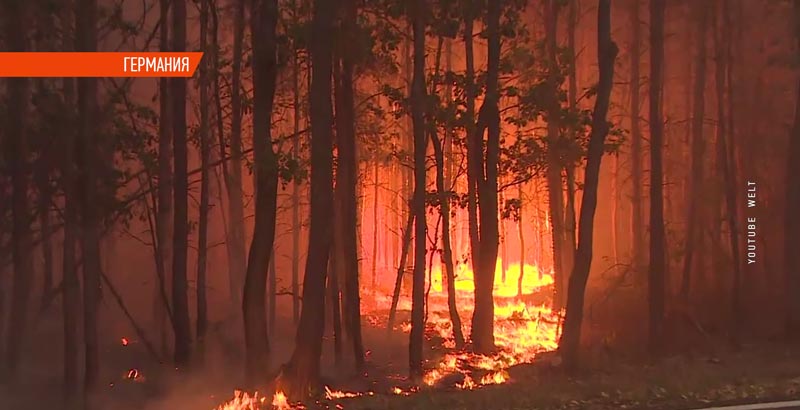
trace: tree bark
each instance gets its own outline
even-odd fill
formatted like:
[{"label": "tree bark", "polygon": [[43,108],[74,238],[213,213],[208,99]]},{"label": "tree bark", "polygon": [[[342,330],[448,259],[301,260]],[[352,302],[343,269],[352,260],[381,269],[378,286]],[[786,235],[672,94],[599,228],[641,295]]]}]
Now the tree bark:
[{"label": "tree bark", "polygon": [[[155,246],[156,258],[157,281],[153,290],[154,315],[160,336],[162,355],[167,356],[169,349],[168,336],[172,322],[168,298],[165,296],[170,293],[168,288],[171,276],[167,266],[171,266],[172,256],[173,224],[173,204],[172,191],[173,187],[172,162],[172,128],[169,89],[169,80],[165,78],[159,78],[159,127],[157,214],[156,222],[157,240]],[[159,0],[160,8],[160,43],[159,47],[162,52],[170,51],[169,36],[169,16],[170,0]]]},{"label": "tree bark", "polygon": [[[704,193],[705,185],[703,181],[704,175],[704,166],[703,159],[705,148],[705,142],[703,133],[705,110],[706,60],[706,33],[708,5],[696,3],[696,43],[698,48],[696,56],[694,77],[693,105],[694,111],[692,116],[691,135],[692,140],[691,147],[691,170],[690,187],[691,193],[689,201],[687,232],[687,240],[685,241],[684,258],[680,292],[681,300],[686,304],[689,300],[690,289],[695,250],[701,260],[704,253],[704,244],[701,226],[702,220],[702,200]],[[698,265],[703,266],[699,260]]]},{"label": "tree bark", "polygon": [[230,163],[226,181],[226,188],[228,195],[229,216],[228,221],[229,228],[227,233],[226,242],[228,253],[230,296],[233,306],[238,306],[242,296],[241,291],[244,281],[246,266],[246,244],[244,221],[244,213],[242,179],[242,113],[241,78],[245,20],[245,0],[235,0],[233,51],[231,89],[231,106]]},{"label": "tree bark", "polygon": [[[387,331],[391,333],[395,321],[396,311],[402,286],[403,277],[406,269],[412,237],[412,231],[415,219],[415,216],[413,212],[408,212],[405,229],[403,230],[401,255],[399,261],[390,309],[387,326]],[[413,204],[416,193],[412,196],[412,200],[408,204]]]},{"label": "tree bark", "polygon": [[277,34],[278,8],[277,0],[253,0],[251,10],[251,30],[253,41],[252,59],[253,63],[253,117],[254,170],[256,179],[255,220],[252,241],[250,247],[243,294],[243,310],[246,356],[246,375],[248,384],[253,388],[260,381],[266,380],[269,367],[269,346],[266,311],[266,298],[267,276],[273,249],[277,208],[278,168],[277,158],[272,146],[271,121],[277,78]]},{"label": "tree bark", "polygon": [[412,212],[415,216],[414,240],[414,261],[412,295],[411,329],[409,343],[409,372],[411,380],[420,381],[423,374],[424,305],[425,301],[424,295],[426,243],[426,230],[425,197],[422,193],[426,192],[426,152],[427,142],[425,131],[425,101],[426,97],[425,82],[425,33],[427,8],[423,0],[415,0],[410,6],[410,17],[413,27],[413,75],[411,95],[411,112],[413,125],[414,147],[414,184],[415,194],[412,203]]},{"label": "tree bark", "polygon": [[[574,263],[576,248],[576,220],[575,197],[576,190],[575,171],[575,162],[569,161],[565,167],[567,198],[565,221],[565,266],[565,272],[571,272]],[[578,91],[577,76],[577,63],[576,44],[575,35],[577,23],[578,4],[580,0],[570,0],[568,8],[568,47],[571,54],[571,62],[569,68],[568,102],[571,110],[577,112],[577,95]]]},{"label": "tree bark", "polygon": [[[468,2],[464,11],[465,26],[464,30],[465,60],[466,67],[465,74],[465,90],[466,108],[464,114],[464,120],[466,127],[467,175],[467,196],[468,224],[471,260],[473,273],[478,270],[480,253],[479,249],[480,237],[479,237],[477,192],[478,176],[480,172],[480,164],[483,150],[480,138],[474,137],[477,132],[475,122],[475,102],[478,91],[475,83],[474,52],[473,40],[474,34],[474,22],[476,11],[470,8],[477,6]],[[476,146],[476,138],[478,143]]]},{"label": "tree bark", "polygon": [[610,129],[606,118],[608,113],[611,91],[613,84],[614,64],[618,50],[611,37],[611,0],[600,0],[598,7],[598,54],[599,76],[598,92],[592,117],[592,125],[588,150],[587,165],[585,173],[585,183],[580,213],[578,246],[576,254],[575,266],[570,276],[564,330],[561,338],[560,349],[567,369],[572,370],[577,369],[585,290],[591,267],[592,257],[594,219],[597,203],[597,195],[601,162],[604,151],[605,140]]},{"label": "tree bark", "polygon": [[[29,215],[28,193],[30,184],[30,178],[28,170],[28,111],[29,89],[28,79],[23,78],[7,79],[7,129],[4,133],[5,141],[5,154],[11,177],[12,196],[11,201],[12,220],[11,237],[13,276],[10,316],[7,331],[7,338],[4,364],[0,370],[0,377],[12,381],[16,379],[21,349],[26,335],[28,306],[33,271],[31,221]],[[25,2],[7,2],[6,19],[6,43],[10,51],[24,52],[26,48],[27,29],[25,23],[29,12]]]},{"label": "tree bark", "polygon": [[314,388],[318,388],[324,319],[325,293],[329,254],[332,238],[331,219],[333,215],[333,147],[332,138],[333,110],[331,98],[332,54],[334,31],[334,20],[339,4],[338,0],[314,0],[312,23],[311,59],[312,63],[312,80],[310,96],[311,132],[311,183],[309,244],[303,290],[303,306],[297,332],[295,348],[289,362],[283,369],[284,390],[290,398],[303,398]]},{"label": "tree bark", "polygon": [[[188,159],[186,105],[186,78],[173,78],[171,84],[174,167],[173,199],[174,203],[174,212],[172,278],[173,321],[174,341],[174,362],[179,369],[189,366],[191,351],[191,334],[188,301],[187,261],[188,245]],[[172,0],[173,52],[185,52],[186,44],[186,0]]]},{"label": "tree bark", "polygon": [[[200,75],[199,79],[200,95],[200,126],[199,131],[201,166],[201,195],[199,209],[198,236],[198,248],[196,294],[197,302],[196,335],[198,347],[198,360],[203,361],[205,354],[205,338],[208,322],[207,282],[208,234],[210,195],[209,189],[210,169],[210,142],[209,115],[210,104],[208,90],[208,67],[207,58],[200,62]],[[204,52],[208,51],[207,39],[209,6],[210,0],[201,0],[200,21],[200,49]]]},{"label": "tree bark", "polygon": [[[357,4],[355,0],[342,0],[343,11],[341,43],[339,47],[338,72],[338,79],[336,87],[336,115],[337,147],[338,157],[336,175],[337,220],[341,225],[338,233],[342,235],[333,242],[342,268],[343,284],[342,293],[345,329],[352,343],[353,356],[356,369],[360,372],[365,364],[361,327],[361,315],[357,229],[358,229],[357,185],[358,181],[358,168],[355,121],[354,84],[354,58],[351,52],[351,45],[356,41]],[[373,264],[377,257],[377,241],[373,242]],[[373,268],[373,289],[375,285],[375,272]]]},{"label": "tree bark", "polygon": [[664,24],[665,0],[650,0],[650,85],[649,90],[650,110],[650,155],[651,159],[650,204],[650,243],[649,292],[649,348],[652,355],[660,353],[662,339],[664,335],[664,316],[666,272],[663,191],[663,141],[664,135],[662,98],[664,77],[663,72],[664,50]]},{"label": "tree bark", "polygon": [[44,161],[40,164],[39,175],[37,175],[37,182],[39,194],[37,203],[40,226],[40,234],[42,257],[43,264],[42,268],[43,279],[42,292],[40,298],[40,311],[44,311],[50,303],[54,291],[53,286],[53,247],[52,238],[53,232],[50,207],[53,194],[53,190],[50,179],[50,165],[43,162],[49,162],[49,158],[42,158]]}]

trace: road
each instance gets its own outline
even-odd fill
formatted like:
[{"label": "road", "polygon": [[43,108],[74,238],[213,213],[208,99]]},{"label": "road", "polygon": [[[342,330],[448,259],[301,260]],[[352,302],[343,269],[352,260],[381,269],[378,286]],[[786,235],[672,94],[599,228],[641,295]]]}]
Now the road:
[{"label": "road", "polygon": [[712,407],[694,410],[800,410],[800,401],[786,401],[782,402],[762,403],[755,404],[717,407]]}]

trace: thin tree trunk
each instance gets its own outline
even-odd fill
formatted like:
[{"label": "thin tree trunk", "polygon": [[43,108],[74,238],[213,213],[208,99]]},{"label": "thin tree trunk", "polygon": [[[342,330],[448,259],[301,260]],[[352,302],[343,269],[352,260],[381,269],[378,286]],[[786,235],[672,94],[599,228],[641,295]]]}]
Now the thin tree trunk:
[{"label": "thin tree trunk", "polygon": [[640,49],[641,43],[640,0],[633,0],[630,15],[630,23],[632,30],[630,49],[630,111],[631,164],[632,195],[631,199],[632,211],[632,243],[634,267],[640,269],[645,267],[645,233],[642,190],[643,186],[642,145],[642,137],[640,127],[640,67],[641,53]]},{"label": "thin tree trunk", "polygon": [[269,344],[266,311],[266,298],[267,276],[274,245],[275,229],[277,209],[278,165],[277,158],[272,146],[271,122],[277,79],[277,35],[278,7],[277,0],[253,0],[251,11],[251,32],[254,39],[252,52],[253,70],[253,127],[254,169],[256,181],[255,218],[252,241],[250,247],[243,293],[243,310],[246,356],[246,378],[250,387],[255,387],[257,383],[267,380],[269,365]]},{"label": "thin tree trunk", "polygon": [[379,163],[376,157],[374,160],[373,189],[373,232],[372,239],[373,243],[372,254],[372,285],[373,293],[376,289],[377,283],[377,271],[378,227],[378,214],[379,204],[378,200],[379,186],[378,182],[379,178]]},{"label": "thin tree trunk", "polygon": [[[99,182],[100,169],[97,159],[107,156],[99,146],[99,140],[95,130],[97,126],[97,79],[80,77],[77,81],[77,92],[79,119],[76,151],[78,170],[78,184],[77,189],[81,204],[81,246],[83,263],[84,309],[83,323],[84,329],[84,389],[85,395],[94,392],[98,386],[98,373],[99,369],[97,315],[100,298],[101,276],[100,238],[101,226],[100,210],[96,206],[98,191],[105,193]],[[96,51],[97,45],[96,21],[97,17],[97,5],[95,0],[79,0],[76,5],[76,50],[88,52]]]},{"label": "thin tree trunk", "polygon": [[549,90],[548,94],[547,149],[547,178],[553,253],[555,289],[554,305],[557,310],[565,306],[567,272],[565,264],[565,239],[563,191],[561,155],[558,149],[560,137],[560,126],[557,120],[561,108],[557,96],[560,90],[557,56],[557,35],[558,15],[560,6],[557,0],[546,0],[545,5],[546,41],[548,65],[548,75],[547,82]]},{"label": "thin tree trunk", "polygon": [[329,306],[330,316],[333,334],[334,350],[334,360],[337,367],[341,365],[342,359],[342,322],[341,315],[342,311],[339,282],[339,276],[337,272],[337,258],[340,256],[332,252],[329,262],[329,266],[327,282],[327,291],[326,295]]},{"label": "thin tree trunk", "polygon": [[598,7],[598,53],[599,77],[598,92],[592,117],[592,126],[588,150],[587,166],[584,179],[585,183],[580,213],[579,239],[574,270],[570,276],[564,329],[561,338],[560,348],[566,368],[572,370],[577,368],[586,283],[590,272],[592,257],[594,218],[598,199],[597,195],[601,162],[604,151],[605,140],[609,130],[609,125],[606,118],[608,112],[614,72],[614,64],[618,50],[611,37],[611,0],[600,0]]},{"label": "thin tree trunk", "polygon": [[[173,78],[171,84],[173,139],[174,167],[173,199],[174,205],[173,249],[172,274],[173,326],[174,336],[174,362],[177,367],[182,368],[189,365],[190,359],[191,331],[188,302],[187,258],[188,248],[188,160],[186,102],[186,78]],[[186,0],[172,0],[173,52],[183,52],[186,47]]]},{"label": "thin tree trunk", "polygon": [[[413,212],[408,212],[406,225],[402,237],[402,245],[401,254],[398,266],[389,315],[387,327],[387,331],[391,333],[395,321],[396,311],[402,286],[403,276],[405,272],[409,255],[411,242],[413,237],[412,233],[415,217]],[[414,200],[412,199],[408,204],[412,204]],[[412,196],[415,197],[416,193]]]},{"label": "thin tree trunk", "polygon": [[[476,146],[475,103],[477,96],[477,87],[475,83],[474,53],[473,38],[474,21],[476,12],[470,8],[475,6],[468,3],[465,7],[465,19],[464,38],[466,65],[465,80],[466,109],[463,115],[466,126],[467,178],[467,196],[468,224],[471,260],[473,272],[477,272],[479,264],[479,247],[480,239],[479,235],[478,218],[477,188],[482,152],[482,143]],[[477,138],[477,142],[481,142],[481,138]]]},{"label": "thin tree trunk", "polygon": [[[357,157],[355,108],[354,95],[354,62],[349,45],[356,41],[355,23],[357,19],[357,4],[355,0],[343,0],[344,16],[342,23],[342,36],[344,41],[339,48],[338,82],[336,87],[336,125],[338,148],[338,158],[336,176],[336,197],[338,203],[336,221],[340,221],[339,237],[334,241],[334,247],[338,248],[337,257],[341,259],[343,286],[342,293],[345,329],[352,343],[355,366],[358,371],[362,371],[365,363],[361,327],[361,308],[360,299],[358,247],[358,196],[357,187],[359,170]],[[377,240],[373,244],[373,289],[375,285],[375,273],[374,264],[377,259]],[[377,193],[374,198],[377,204]]]},{"label": "thin tree trunk", "polygon": [[[16,379],[21,350],[26,335],[28,303],[33,272],[31,223],[29,216],[28,192],[30,183],[27,169],[28,153],[28,111],[29,89],[28,80],[24,78],[7,79],[7,113],[5,138],[5,154],[11,177],[12,196],[11,201],[12,218],[11,239],[13,271],[13,279],[10,316],[7,332],[7,338],[4,364],[0,370],[0,378],[12,381]],[[5,14],[6,20],[6,43],[10,51],[24,52],[26,48],[27,27],[25,23],[29,12],[25,2],[9,2]]]},{"label": "thin tree trunk", "polygon": [[[797,177],[800,166],[800,121],[800,80],[798,85],[794,124],[793,129],[790,135],[786,187],[787,202],[786,207],[786,224],[785,253],[787,273],[787,299],[788,303],[787,310],[787,335],[794,340],[800,337],[800,300],[797,296],[800,292],[800,257],[795,249],[800,238],[800,215],[797,211],[800,207],[800,181]],[[800,4],[794,3],[796,46],[800,49]],[[732,166],[734,162],[728,162]]]},{"label": "thin tree trunk", "polygon": [[242,163],[243,159],[242,146],[242,112],[241,79],[243,48],[243,42],[245,26],[245,0],[235,0],[233,52],[231,88],[231,100],[230,167],[227,173],[226,186],[228,195],[229,227],[226,239],[228,254],[230,297],[233,306],[238,306],[241,300],[241,293],[246,269],[246,244],[244,222],[244,213],[242,179]]},{"label": "thin tree trunk", "polygon": [[413,77],[411,95],[411,110],[413,126],[414,144],[414,184],[415,194],[412,203],[412,211],[415,215],[415,244],[412,295],[411,329],[409,343],[409,374],[411,379],[416,381],[420,380],[423,374],[424,305],[425,301],[424,297],[426,242],[426,232],[425,195],[420,194],[426,191],[426,152],[427,142],[425,130],[425,100],[426,96],[425,83],[425,16],[427,12],[425,3],[421,0],[415,0],[410,6],[410,17],[413,27]]},{"label": "thin tree trunk", "polygon": [[451,193],[445,186],[445,166],[444,151],[441,142],[436,135],[434,131],[430,135],[434,150],[436,165],[436,184],[439,195],[440,209],[440,215],[442,219],[442,235],[443,253],[441,257],[445,268],[445,278],[447,287],[448,309],[453,329],[453,335],[457,350],[464,346],[465,341],[462,328],[461,320],[458,313],[457,306],[455,283],[455,269],[453,261],[453,254],[451,240],[451,214],[450,207]]},{"label": "thin tree trunk", "polygon": [[524,206],[523,188],[523,184],[518,184],[518,198],[520,205],[518,213],[519,220],[518,221],[518,236],[520,247],[520,256],[519,260],[520,266],[520,272],[518,277],[517,290],[517,298],[521,298],[523,294],[524,271],[526,263],[526,255],[524,229],[524,214],[523,210]]},{"label": "thin tree trunk", "polygon": [[[78,236],[79,201],[76,197],[75,140],[76,134],[68,128],[63,134],[61,147],[63,156],[61,164],[61,172],[62,188],[64,195],[64,212],[63,216],[64,228],[62,262],[62,306],[64,340],[63,351],[64,355],[63,370],[63,387],[66,409],[76,409],[80,387],[79,339],[78,330],[79,323],[81,290],[77,272],[76,249],[76,243]],[[63,80],[63,95],[67,107],[73,107],[75,103],[75,80],[70,77]],[[73,17],[71,11],[68,7],[62,16],[64,27],[72,27]],[[63,41],[65,51],[72,50],[72,46],[67,41]],[[74,112],[70,111],[70,120],[74,120]],[[72,6],[71,1],[66,7]]]},{"label": "thin tree trunk", "polygon": [[295,349],[288,364],[283,368],[284,390],[290,398],[306,397],[311,387],[317,387],[319,381],[320,361],[324,328],[324,316],[319,313],[324,311],[325,299],[325,287],[332,236],[330,222],[333,215],[333,146],[332,133],[333,109],[331,100],[332,54],[334,31],[333,19],[337,12],[338,1],[314,0],[312,28],[312,37],[316,40],[311,42],[312,78],[310,97],[311,129],[311,189],[309,246],[303,290],[303,306],[297,332]]},{"label": "thin tree trunk", "polygon": [[664,24],[665,0],[650,0],[650,88],[649,92],[650,108],[650,156],[651,160],[650,203],[650,245],[649,290],[649,346],[651,354],[658,354],[661,349],[664,332],[664,319],[666,272],[663,193],[663,141],[664,135],[662,97],[663,90],[664,32]]},{"label": "thin tree trunk", "polygon": [[[199,361],[203,361],[205,354],[205,337],[208,323],[207,282],[208,234],[210,194],[209,190],[210,166],[210,141],[209,118],[208,112],[210,108],[208,90],[208,65],[205,59],[201,62],[199,83],[200,91],[200,128],[199,132],[201,161],[201,194],[199,212],[198,235],[198,253],[196,291],[197,304],[196,335],[198,345]],[[206,53],[208,48],[207,40],[209,5],[209,0],[201,0],[200,23],[200,49]]]},{"label": "thin tree trunk", "polygon": [[[156,256],[157,282],[153,290],[154,315],[158,330],[163,357],[169,353],[169,343],[168,336],[171,324],[169,301],[164,296],[170,293],[168,288],[171,276],[168,268],[172,262],[173,218],[173,204],[172,191],[173,187],[172,162],[173,153],[172,146],[172,128],[169,89],[169,80],[165,78],[159,78],[159,127],[157,215],[156,221],[157,239],[155,246]],[[160,8],[160,43],[159,47],[162,52],[170,51],[168,18],[170,5],[170,0],[159,0]]]},{"label": "thin tree trunk", "polygon": [[[300,209],[300,182],[299,178],[293,178],[292,185],[292,258],[291,263],[292,319],[295,326],[299,320],[300,308],[299,281],[300,249],[300,236],[301,230]],[[292,154],[295,159],[299,161],[300,155],[300,135],[299,137],[301,112],[300,99],[300,63],[298,55],[299,51],[298,46],[294,44],[293,55],[292,73],[293,79],[293,121],[294,135],[292,141]],[[294,17],[297,18],[298,8],[297,0],[293,0],[292,5]]]},{"label": "thin tree trunk", "polygon": [[[691,150],[692,154],[690,186],[691,192],[689,203],[687,235],[684,252],[684,262],[682,274],[680,293],[681,300],[686,304],[689,300],[694,254],[696,250],[700,259],[704,253],[701,225],[702,221],[702,199],[704,192],[704,163],[703,159],[705,148],[703,129],[705,110],[706,58],[706,36],[707,14],[708,5],[702,4],[696,4],[696,43],[698,48],[696,57],[694,78],[693,109],[691,132],[692,139]],[[702,267],[702,263],[698,261],[697,265]]]},{"label": "thin tree trunk", "polygon": [[[572,162],[568,162],[565,167],[566,180],[567,186],[567,199],[565,221],[565,249],[563,249],[565,258],[565,272],[571,272],[574,263],[576,247],[576,230],[575,189],[575,164]],[[571,110],[577,111],[577,95],[578,91],[577,78],[577,63],[576,44],[575,35],[577,23],[577,16],[579,4],[579,0],[570,0],[568,8],[568,48],[571,55],[569,70],[568,101]]]}]

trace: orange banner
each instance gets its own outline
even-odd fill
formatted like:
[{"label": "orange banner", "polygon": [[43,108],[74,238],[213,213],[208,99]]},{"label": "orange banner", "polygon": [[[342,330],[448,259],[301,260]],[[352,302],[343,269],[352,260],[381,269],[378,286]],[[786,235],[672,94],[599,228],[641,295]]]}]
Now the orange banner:
[{"label": "orange banner", "polygon": [[139,53],[127,52],[0,52],[0,77],[192,77],[202,57],[203,52],[143,52]]}]

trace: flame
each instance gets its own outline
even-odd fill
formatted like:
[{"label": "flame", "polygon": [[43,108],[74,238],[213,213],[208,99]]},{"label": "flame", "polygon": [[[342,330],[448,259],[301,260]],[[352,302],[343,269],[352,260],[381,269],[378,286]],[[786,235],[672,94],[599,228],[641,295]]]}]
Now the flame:
[{"label": "flame", "polygon": [[291,409],[291,405],[288,402],[287,396],[281,391],[277,391],[273,396],[272,405],[274,409],[285,410]]},{"label": "flame", "polygon": [[364,394],[358,393],[338,391],[331,390],[328,386],[325,386],[325,397],[329,400],[345,398],[350,398],[362,396]]},{"label": "flame", "polygon": [[[234,391],[234,398],[228,402],[224,403],[214,410],[258,410],[261,408],[261,404],[265,403],[265,398],[260,396],[256,393],[252,396],[245,392],[238,390]],[[273,399],[273,407],[281,409],[288,409],[291,407],[279,407],[275,405],[275,401]],[[287,402],[286,406],[288,406]]]},{"label": "flame", "polygon": [[123,346],[127,346],[129,345],[129,341],[126,337],[122,337],[121,340],[122,347]]},{"label": "flame", "polygon": [[465,375],[464,381],[460,384],[455,385],[460,389],[467,390],[471,390],[475,388],[476,386],[475,382],[473,380],[469,375]]},{"label": "flame", "polygon": [[492,372],[482,377],[480,383],[481,385],[502,384],[509,380],[509,376],[507,372],[503,370],[500,371]]}]

